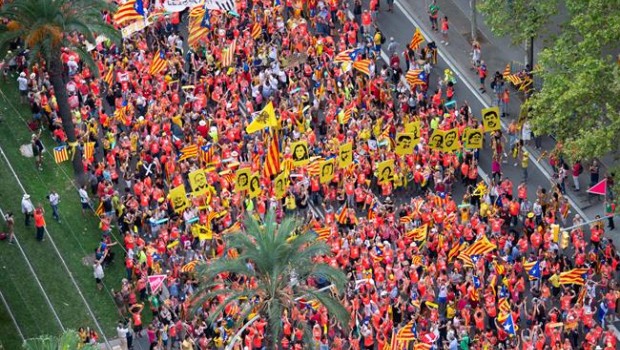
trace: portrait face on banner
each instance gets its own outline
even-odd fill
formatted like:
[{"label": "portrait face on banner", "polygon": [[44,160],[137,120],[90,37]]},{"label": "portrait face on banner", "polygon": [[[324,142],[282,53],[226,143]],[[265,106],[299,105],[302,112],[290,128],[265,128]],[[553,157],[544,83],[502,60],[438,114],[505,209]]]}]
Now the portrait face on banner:
[{"label": "portrait face on banner", "polygon": [[289,180],[287,175],[284,171],[283,173],[279,174],[274,181],[274,187],[276,198],[280,199],[284,197],[285,196],[288,189],[289,184]]},{"label": "portrait face on banner", "polygon": [[322,162],[321,164],[320,179],[320,183],[327,183],[331,181],[333,179],[335,170],[335,159],[330,159]]},{"label": "portrait face on banner", "polygon": [[481,110],[482,116],[482,120],[485,132],[492,132],[501,129],[500,114],[499,107],[498,106],[486,108]]},{"label": "portrait face on banner", "polygon": [[203,169],[198,169],[188,174],[189,183],[192,190],[192,194],[195,196],[199,196],[204,195],[207,191],[208,185],[206,175]]},{"label": "portrait face on banner", "polygon": [[470,128],[466,128],[464,134],[465,143],[465,147],[469,149],[478,149],[482,148],[483,144],[483,136],[482,132],[478,129]]},{"label": "portrait face on banner", "polygon": [[377,182],[381,184],[393,180],[394,170],[394,160],[390,159],[382,162],[378,164],[377,171]]},{"label": "portrait face on banner", "polygon": [[251,168],[243,168],[236,171],[235,191],[240,191],[248,189],[251,172]]},{"label": "portrait face on banner", "polygon": [[339,146],[339,161],[338,165],[340,168],[344,168],[350,165],[353,161],[353,146],[351,142],[343,144]]},{"label": "portrait face on banner", "polygon": [[414,139],[414,134],[410,133],[398,133],[396,136],[396,142],[395,153],[399,155],[403,155],[412,154],[414,150],[414,148],[417,143],[414,143],[415,137]]},{"label": "portrait face on banner", "polygon": [[260,178],[258,173],[255,173],[250,176],[249,183],[248,191],[250,196],[250,198],[255,198],[261,194],[262,190],[260,183]]},{"label": "portrait face on banner", "polygon": [[446,152],[450,152],[454,151],[459,148],[458,137],[458,132],[456,128],[454,128],[444,132],[443,149]]},{"label": "portrait face on banner", "polygon": [[405,133],[410,134],[412,134],[413,139],[415,144],[417,144],[416,140],[420,141],[419,140],[421,137],[421,122],[419,121],[413,121],[415,122],[406,123],[405,126]]},{"label": "portrait face on banner", "polygon": [[294,166],[303,166],[309,162],[309,157],[308,146],[306,141],[299,141],[291,145],[292,154],[292,158]]},{"label": "portrait face on banner", "polygon": [[429,148],[436,150],[443,150],[444,136],[444,131],[440,130],[436,129],[438,130],[434,130],[430,138],[429,137],[429,142],[428,144]]}]

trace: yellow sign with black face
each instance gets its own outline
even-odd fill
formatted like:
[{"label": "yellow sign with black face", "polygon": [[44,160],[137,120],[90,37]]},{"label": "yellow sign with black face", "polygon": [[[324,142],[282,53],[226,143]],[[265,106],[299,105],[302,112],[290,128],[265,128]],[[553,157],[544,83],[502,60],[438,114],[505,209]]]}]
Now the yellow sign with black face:
[{"label": "yellow sign with black face", "polygon": [[500,114],[499,107],[496,106],[487,108],[481,110],[482,120],[485,132],[492,132],[501,129]]},{"label": "yellow sign with black face", "polygon": [[200,241],[209,240],[211,240],[213,236],[212,233],[211,229],[206,225],[198,224],[194,224],[191,229],[193,237],[198,237]]},{"label": "yellow sign with black face", "polygon": [[443,146],[445,134],[446,133],[442,130],[438,129],[434,130],[430,138],[429,137],[428,145],[430,149],[437,150],[443,150]]},{"label": "yellow sign with black face", "polygon": [[405,133],[412,134],[414,135],[414,139],[418,139],[419,140],[421,136],[421,122],[419,121],[412,121],[414,122],[407,123],[403,126],[405,126]]},{"label": "yellow sign with black face", "polygon": [[394,161],[395,160],[391,159],[379,163],[377,167],[377,181],[381,184],[393,180],[394,172]]},{"label": "yellow sign with black face", "polygon": [[340,145],[339,150],[338,166],[341,168],[345,168],[350,165],[353,161],[353,144],[351,142]]},{"label": "yellow sign with black face", "polygon": [[[414,133],[397,133],[395,142],[396,144],[395,153],[399,155],[408,155],[413,153],[414,148],[417,144]],[[416,140],[419,141],[419,138]]]},{"label": "yellow sign with black face", "polygon": [[321,161],[320,172],[320,183],[327,183],[331,181],[333,179],[335,171],[335,159],[331,158],[333,159],[326,160],[322,162]]},{"label": "yellow sign with black face", "polygon": [[195,196],[201,196],[207,193],[209,184],[208,186],[206,175],[203,169],[197,169],[197,170],[190,172],[188,175],[190,186],[192,190],[192,194]]},{"label": "yellow sign with black face", "polygon": [[250,185],[250,181],[251,169],[249,168],[243,168],[238,170],[237,169],[236,176],[235,187],[235,191],[240,191],[248,189]]},{"label": "yellow sign with black face", "polygon": [[275,178],[274,183],[274,187],[276,198],[279,199],[283,198],[285,196],[289,186],[290,180],[289,182],[288,173],[286,172],[282,172]]},{"label": "yellow sign with black face", "polygon": [[466,128],[464,132],[463,143],[464,141],[465,148],[472,149],[479,149],[483,147],[483,134],[481,130],[476,128]]},{"label": "yellow sign with black face", "polygon": [[443,151],[446,152],[452,152],[457,150],[460,146],[460,144],[458,138],[458,131],[457,127],[452,129],[444,131],[443,147]]},{"label": "yellow sign with black face", "polygon": [[189,205],[189,201],[187,198],[185,189],[184,185],[180,185],[170,190],[169,195],[173,208],[175,212],[179,213],[186,209]]},{"label": "yellow sign with black face", "polygon": [[296,167],[305,165],[309,162],[309,158],[308,145],[306,141],[300,141],[294,143],[291,145],[293,165]]},{"label": "yellow sign with black face", "polygon": [[260,177],[258,172],[253,174],[252,174],[249,179],[249,183],[248,190],[250,197],[251,198],[255,198],[261,194],[262,190],[260,182]]}]

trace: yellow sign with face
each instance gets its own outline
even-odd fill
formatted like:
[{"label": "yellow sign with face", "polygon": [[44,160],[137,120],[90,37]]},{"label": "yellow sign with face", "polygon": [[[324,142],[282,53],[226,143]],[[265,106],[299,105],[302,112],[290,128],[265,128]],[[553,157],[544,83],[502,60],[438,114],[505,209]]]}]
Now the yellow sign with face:
[{"label": "yellow sign with face", "polygon": [[250,181],[251,169],[249,168],[243,168],[236,171],[235,191],[240,191],[248,189],[250,185]]},{"label": "yellow sign with face", "polygon": [[262,192],[260,181],[259,173],[258,172],[251,175],[249,181],[249,185],[248,189],[250,197],[251,198],[255,198],[261,194]]},{"label": "yellow sign with face", "polygon": [[200,196],[206,194],[208,190],[208,186],[206,175],[203,169],[197,169],[197,170],[190,172],[188,175],[190,186],[192,190],[192,194],[195,196]]},{"label": "yellow sign with face", "polygon": [[445,152],[452,152],[457,150],[460,146],[460,144],[458,138],[458,131],[457,127],[452,129],[444,131],[443,150]]},{"label": "yellow sign with face", "polygon": [[335,170],[335,159],[331,158],[333,159],[326,160],[322,162],[321,163],[320,170],[321,168],[320,175],[320,183],[327,183],[331,181],[333,179]]},{"label": "yellow sign with face", "polygon": [[289,185],[290,182],[288,177],[288,173],[286,171],[281,173],[275,178],[274,183],[275,194],[277,199],[281,199],[285,196],[288,189]]},{"label": "yellow sign with face", "polygon": [[189,201],[187,198],[185,189],[184,185],[180,185],[170,190],[169,195],[173,208],[175,212],[179,213],[186,209],[189,205]]},{"label": "yellow sign with face", "polygon": [[463,140],[465,148],[472,149],[479,149],[483,147],[483,134],[481,130],[476,128],[466,128],[464,134]]},{"label": "yellow sign with face", "polygon": [[501,129],[500,114],[499,107],[496,106],[487,108],[481,110],[482,116],[482,120],[485,132],[492,132]]},{"label": "yellow sign with face", "polygon": [[417,143],[415,139],[415,135],[412,133],[397,133],[395,142],[396,144],[395,153],[399,155],[405,155],[412,154]]},{"label": "yellow sign with face", "polygon": [[388,181],[392,181],[394,176],[394,161],[395,160],[391,159],[379,163],[377,167],[377,180],[379,184],[384,183]]},{"label": "yellow sign with face", "polygon": [[428,145],[430,149],[437,150],[443,150],[443,146],[445,134],[446,133],[442,130],[438,129],[434,130],[430,138],[429,137]]},{"label": "yellow sign with face", "polygon": [[308,145],[306,141],[300,141],[292,144],[291,146],[293,163],[295,167],[302,166],[309,162],[309,158]]}]

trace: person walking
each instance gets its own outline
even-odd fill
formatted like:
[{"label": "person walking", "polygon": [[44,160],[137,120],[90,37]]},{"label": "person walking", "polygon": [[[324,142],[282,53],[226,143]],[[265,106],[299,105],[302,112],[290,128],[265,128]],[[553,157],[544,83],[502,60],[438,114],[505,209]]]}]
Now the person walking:
[{"label": "person walking", "polygon": [[429,17],[431,24],[432,30],[436,31],[437,29],[438,31],[438,21],[439,11],[440,9],[438,5],[436,0],[432,0],[434,1],[429,5],[429,9],[428,11]]},{"label": "person walking", "polygon": [[7,212],[5,215],[5,221],[7,229],[7,233],[9,236],[9,244],[13,244],[14,238],[14,218],[12,212]]},{"label": "person walking", "polygon": [[36,238],[39,242],[44,240],[44,234],[46,225],[44,216],[45,212],[42,205],[40,203],[34,211],[34,217],[36,232]]},{"label": "person walking", "polygon": [[47,197],[50,203],[50,205],[52,209],[52,215],[55,220],[59,223],[61,223],[61,222],[58,211],[58,206],[60,201],[60,197],[58,193],[53,189],[52,189],[50,193]]},{"label": "person walking", "polygon": [[128,338],[129,329],[127,326],[126,322],[121,321],[120,320],[116,329],[117,331],[117,335],[121,343],[121,349],[123,350],[127,350],[129,349],[128,344],[127,338]]},{"label": "person walking", "polygon": [[445,15],[441,21],[441,30],[442,38],[441,43],[445,44],[446,46],[449,44],[448,37],[449,24],[447,15],[446,17]]},{"label": "person walking", "polygon": [[22,212],[24,214],[25,218],[25,225],[27,228],[30,224],[30,220],[33,214],[34,210],[34,206],[31,200],[30,199],[30,195],[26,194],[24,194],[21,204]]},{"label": "person walking", "polygon": [[78,193],[79,193],[82,210],[82,215],[85,215],[85,211],[90,209],[90,199],[87,191],[86,190],[86,185],[85,185],[80,188],[79,187]]},{"label": "person walking", "polygon": [[104,277],[104,272],[103,268],[101,264],[102,260],[95,260],[93,267],[94,270],[93,273],[95,280],[97,288],[100,292],[103,288],[103,284],[102,281]]},{"label": "person walking", "polygon": [[20,95],[20,102],[23,104],[27,102],[28,100],[28,80],[26,77],[26,73],[22,71],[17,79],[18,87]]},{"label": "person walking", "polygon": [[615,229],[614,216],[616,207],[614,202],[610,201],[606,198],[604,202],[605,208],[605,214],[608,219],[608,227],[611,231]]},{"label": "person walking", "polygon": [[36,134],[32,134],[31,140],[31,144],[33,156],[35,159],[35,164],[38,170],[41,171],[43,170],[42,165],[43,155],[42,155],[44,148],[42,143],[39,137],[40,136]]},{"label": "person walking", "polygon": [[528,178],[529,155],[529,154],[530,153],[524,150],[522,154],[521,167],[522,168],[523,180],[525,182],[527,182]]}]

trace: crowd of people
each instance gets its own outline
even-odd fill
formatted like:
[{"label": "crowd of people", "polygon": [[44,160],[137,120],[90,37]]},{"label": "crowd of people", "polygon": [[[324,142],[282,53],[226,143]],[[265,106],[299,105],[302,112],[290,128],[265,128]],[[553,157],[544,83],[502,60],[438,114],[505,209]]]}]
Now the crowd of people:
[{"label": "crowd of people", "polygon": [[[318,349],[400,349],[410,345],[420,349],[617,349],[617,339],[606,327],[617,313],[619,258],[602,222],[585,225],[579,215],[572,216],[562,185],[533,189],[527,185],[528,153],[524,150],[521,126],[512,125],[507,144],[501,130],[488,130],[466,103],[454,101],[454,73],[434,71],[437,47],[433,42],[398,49],[381,31],[375,18],[381,1],[371,0],[368,9],[359,1],[240,1],[235,12],[205,11],[199,8],[160,17],[145,29],[123,39],[121,47],[102,39],[91,51],[100,72],[100,79],[69,50],[63,56],[70,81],[67,86],[81,148],[94,142],[94,150],[83,161],[89,184],[80,190],[83,208],[88,210],[91,196],[97,198],[102,241],[97,250],[95,276],[100,284],[104,268],[114,261],[112,230],[118,228],[126,275],[113,295],[122,320],[117,329],[129,349],[136,337],[146,337],[152,349],[222,349],[232,337],[244,300],[227,307],[214,324],[206,322],[216,303],[205,304],[196,311],[191,298],[196,286],[193,264],[226,255],[224,235],[241,228],[244,215],[264,216],[268,210],[276,210],[278,219],[295,214],[315,231],[330,232],[322,236],[334,254],[319,260],[346,271],[350,282],[342,300],[352,316],[348,328],[334,321],[320,305],[303,305],[282,317],[283,336],[276,340],[283,349],[304,349],[300,324],[310,325]],[[32,107],[34,127],[46,126],[60,146],[67,141],[45,69],[17,58],[14,63],[20,74],[19,88]],[[261,349],[266,345],[264,318],[245,329],[235,349]],[[492,183],[485,185],[478,173],[479,152],[493,153]],[[243,168],[259,179],[257,188],[237,189],[235,175]],[[523,180],[505,178],[500,168],[509,160],[523,169]],[[447,46],[448,18],[437,24],[439,9],[434,2],[428,10],[435,29],[441,29]],[[507,86],[498,72],[490,88],[504,102]],[[155,289],[148,282],[152,275],[166,275],[164,285]],[[274,124],[260,119],[270,107],[278,117]],[[475,131],[488,134],[483,148],[476,147]],[[340,162],[346,144],[351,144],[351,162]],[[474,56],[474,67],[482,74],[479,46]],[[381,49],[389,50],[390,62],[380,61]],[[557,231],[557,224],[575,227],[565,234]],[[164,61],[164,68],[153,71],[154,62]],[[420,141],[408,150],[407,137]],[[256,132],[247,132],[252,122],[260,126]],[[436,143],[435,134],[445,135],[443,144]],[[322,165],[337,159],[325,174]],[[143,321],[147,307],[151,312],[150,322]],[[567,284],[567,273],[580,272]],[[202,182],[192,175],[202,168]],[[279,189],[274,180],[285,174]],[[300,141],[305,153],[295,154]],[[113,13],[104,15],[114,25]],[[454,130],[457,140],[447,137]],[[405,76],[415,71],[415,80]]]}]

